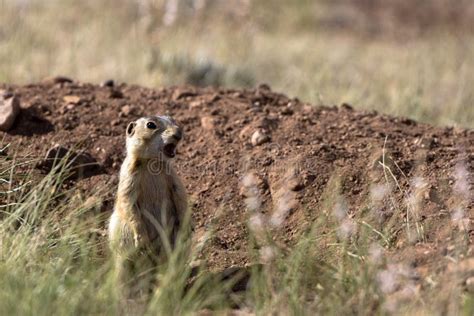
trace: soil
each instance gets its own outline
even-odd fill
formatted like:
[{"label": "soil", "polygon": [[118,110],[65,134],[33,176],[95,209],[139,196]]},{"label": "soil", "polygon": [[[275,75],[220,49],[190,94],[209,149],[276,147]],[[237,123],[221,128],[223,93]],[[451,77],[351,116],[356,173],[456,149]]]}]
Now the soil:
[{"label": "soil", "polygon": [[[449,127],[437,127],[418,123],[410,119],[354,110],[350,105],[332,106],[314,106],[272,91],[266,84],[252,90],[197,88],[188,86],[153,89],[124,84],[115,85],[110,81],[101,86],[55,79],[24,86],[0,85],[0,89],[9,90],[20,98],[22,111],[11,131],[1,134],[4,144],[10,143],[9,154],[21,157],[44,157],[48,150],[56,145],[80,148],[100,164],[100,170],[76,180],[74,185],[86,196],[101,187],[111,188],[102,212],[111,213],[119,166],[124,158],[125,128],[129,122],[144,115],[165,114],[173,116],[183,127],[185,136],[179,147],[174,163],[186,186],[192,201],[195,234],[198,238],[212,225],[216,231],[215,237],[202,255],[214,270],[234,266],[244,266],[250,262],[248,232],[249,209],[259,202],[266,224],[272,225],[279,242],[291,246],[321,216],[334,221],[333,209],[347,208],[347,218],[368,220],[380,229],[392,225],[395,238],[389,252],[393,258],[410,264],[422,274],[447,267],[454,242],[453,233],[465,227],[469,238],[468,253],[472,256],[474,205],[473,194],[474,152],[474,130]],[[413,217],[425,230],[423,238],[407,238],[404,221],[407,213],[406,202],[410,197],[417,206]],[[455,214],[456,207],[462,207],[463,227]],[[391,191],[385,196],[380,197],[387,188]]]}]

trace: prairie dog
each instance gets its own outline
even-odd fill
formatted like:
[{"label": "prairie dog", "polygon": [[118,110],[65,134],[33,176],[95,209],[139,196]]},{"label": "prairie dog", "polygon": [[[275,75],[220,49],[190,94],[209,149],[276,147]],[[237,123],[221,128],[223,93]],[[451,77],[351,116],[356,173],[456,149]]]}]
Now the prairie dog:
[{"label": "prairie dog", "polygon": [[128,124],[126,131],[126,157],[121,167],[117,194],[113,213],[110,219],[108,230],[109,241],[120,279],[133,277],[130,270],[134,270],[133,274],[141,273],[137,270],[146,269],[146,265],[151,263],[148,257],[158,257],[164,246],[169,249],[174,245],[177,232],[183,222],[187,207],[187,199],[185,189],[170,162],[176,153],[176,147],[182,137],[182,130],[171,117],[163,116],[150,116],[141,118]]}]

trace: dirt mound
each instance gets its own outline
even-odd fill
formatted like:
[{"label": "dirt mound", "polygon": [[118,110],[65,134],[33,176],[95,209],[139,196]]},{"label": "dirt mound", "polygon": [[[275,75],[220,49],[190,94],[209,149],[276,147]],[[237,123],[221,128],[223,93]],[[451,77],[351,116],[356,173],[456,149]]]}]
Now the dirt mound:
[{"label": "dirt mound", "polygon": [[[291,245],[321,214],[329,216],[343,204],[350,218],[366,218],[382,230],[392,224],[396,239],[392,251],[395,257],[408,261],[421,268],[439,264],[450,249],[450,237],[453,231],[460,228],[452,211],[460,202],[466,212],[461,217],[468,226],[471,245],[473,236],[472,223],[474,206],[472,198],[472,174],[474,170],[474,130],[442,128],[421,124],[406,118],[396,118],[372,112],[354,111],[351,106],[313,106],[271,91],[269,87],[262,85],[254,90],[233,90],[185,87],[151,89],[109,82],[103,86],[64,81],[52,81],[24,86],[0,86],[20,97],[22,110],[13,128],[2,136],[4,144],[11,143],[9,155],[41,157],[53,146],[78,147],[99,163],[101,172],[77,181],[78,188],[87,194],[93,188],[108,186],[113,190],[117,182],[117,173],[124,155],[124,136],[127,123],[141,116],[153,114],[170,114],[184,127],[185,137],[179,148],[175,164],[185,183],[193,203],[196,236],[202,234],[208,225],[215,222],[217,231],[213,241],[204,254],[214,268],[245,264],[249,261],[248,248],[248,209],[259,208],[268,218],[268,224],[279,230],[281,242]],[[403,228],[405,219],[413,213],[412,220],[425,228],[422,237],[408,238]],[[103,209],[112,212],[112,192]],[[409,202],[415,205],[416,212],[410,212]],[[374,205],[379,205],[376,212],[370,212]],[[465,201],[459,202],[465,192]]]}]

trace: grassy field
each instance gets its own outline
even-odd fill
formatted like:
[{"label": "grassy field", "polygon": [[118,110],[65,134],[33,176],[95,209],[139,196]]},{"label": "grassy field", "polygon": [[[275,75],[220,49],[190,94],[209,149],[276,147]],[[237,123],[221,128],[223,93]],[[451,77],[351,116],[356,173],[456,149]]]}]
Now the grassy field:
[{"label": "grassy field", "polygon": [[[425,32],[419,32],[424,27],[412,24],[419,19],[416,8],[404,15],[412,18],[405,22],[368,14],[366,5],[355,5],[357,9],[341,5],[331,5],[326,1],[300,1],[289,4],[285,1],[274,1],[274,11],[262,1],[235,1],[228,5],[219,1],[207,1],[212,4],[201,10],[182,3],[173,21],[169,16],[171,11],[163,1],[24,1],[2,0],[0,14],[0,81],[19,83],[33,82],[55,74],[67,75],[83,81],[100,82],[109,78],[153,87],[163,85],[190,83],[204,85],[208,84],[233,87],[250,87],[262,82],[268,83],[274,89],[315,104],[337,104],[348,102],[359,108],[378,110],[385,113],[408,116],[428,123],[474,127],[474,93],[470,87],[474,74],[474,37],[470,26],[449,27],[442,23],[436,27],[436,13],[452,7],[443,0],[435,1],[446,5],[431,13],[433,17]],[[459,24],[466,21],[458,17]]]},{"label": "grassy field", "polygon": [[[99,82],[110,79],[154,87],[187,83],[231,87],[251,87],[262,82],[268,83],[273,89],[312,103],[329,105],[347,102],[358,108],[411,117],[432,124],[474,127],[474,33],[470,33],[470,25],[451,26],[447,21],[421,32],[415,18],[400,31],[403,21],[393,20],[394,25],[377,24],[367,20],[367,7],[332,5],[326,1],[276,1],[271,5],[265,1],[235,1],[230,5],[217,1],[202,9],[181,2],[175,17],[164,1],[74,1],[70,0],[28,1],[0,0],[0,82],[23,84],[54,75],[65,75],[82,81]],[[230,299],[224,294],[233,281],[217,282],[211,274],[203,271],[189,290],[186,280],[190,272],[186,238],[159,271],[160,286],[152,293],[150,303],[143,307],[148,315],[175,315],[229,309],[235,301],[240,302],[241,311],[262,314],[345,314],[431,314],[473,315],[474,297],[462,293],[456,279],[434,287],[422,296],[407,276],[411,271],[409,267],[389,265],[385,253],[392,248],[390,231],[379,232],[365,222],[352,222],[359,233],[354,239],[343,216],[329,214],[321,217],[292,250],[274,244],[272,234],[279,234],[265,227],[253,226],[250,240],[264,250],[254,254],[256,261],[265,261],[265,268],[253,271],[251,292]],[[84,314],[115,315],[117,311],[116,285],[104,241],[104,216],[99,210],[103,191],[87,198],[62,188],[67,166],[62,166],[38,183],[29,181],[35,161],[9,160],[0,154],[0,193],[4,202],[0,207],[0,315],[73,315]],[[454,236],[459,256],[466,253],[466,235]],[[339,205],[339,196],[328,193],[327,203]],[[321,225],[330,233],[320,236]],[[396,297],[392,296],[395,288],[402,289]]]},{"label": "grassy field", "polygon": [[[228,293],[236,279],[220,281],[212,274],[203,269],[189,286],[188,280],[193,272],[189,264],[212,237],[213,227],[209,227],[208,236],[195,246],[189,257],[190,238],[183,233],[175,251],[168,255],[157,273],[159,285],[150,295],[148,303],[127,303],[128,312],[149,315],[183,315],[205,313],[225,314],[238,304],[240,313],[255,313],[261,315],[311,315],[315,313],[332,315],[403,314],[431,315],[436,314],[471,315],[474,308],[474,297],[464,292],[457,277],[434,284],[422,294],[413,279],[414,270],[408,265],[390,263],[387,254],[393,247],[394,233],[390,225],[380,232],[362,219],[347,218],[345,201],[338,193],[338,181],[335,177],[328,186],[324,198],[327,205],[335,205],[333,214],[322,214],[291,250],[274,242],[279,230],[259,224],[259,210],[254,208],[255,203],[249,203],[248,207],[252,214],[249,220],[249,249],[255,261],[265,263],[251,270],[251,285],[245,293]],[[8,160],[0,155],[1,194],[6,202],[0,209],[0,315],[116,315],[123,304],[119,304],[113,266],[105,244],[104,213],[99,211],[103,194],[100,190],[91,196],[83,197],[73,189],[64,191],[63,183],[68,173],[67,165],[59,165],[38,183],[30,181],[35,161],[20,159]],[[467,256],[466,233],[460,232],[452,235],[458,258]],[[247,186],[257,185],[245,179]],[[373,197],[375,202],[381,195],[375,193]]]}]

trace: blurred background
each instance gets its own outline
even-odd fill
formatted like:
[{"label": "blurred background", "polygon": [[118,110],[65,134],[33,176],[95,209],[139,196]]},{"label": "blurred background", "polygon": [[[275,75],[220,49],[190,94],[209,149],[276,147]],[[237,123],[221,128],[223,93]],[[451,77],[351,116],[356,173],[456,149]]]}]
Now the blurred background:
[{"label": "blurred background", "polygon": [[331,105],[346,102],[357,108],[410,117],[432,124],[474,127],[474,0],[391,0],[294,0],[90,0],[0,0],[0,82],[20,84],[38,81],[47,76],[64,75],[83,81],[99,83],[107,79],[153,87],[168,85],[189,84],[201,86],[252,87],[260,83],[267,83],[275,90],[311,103]]}]

